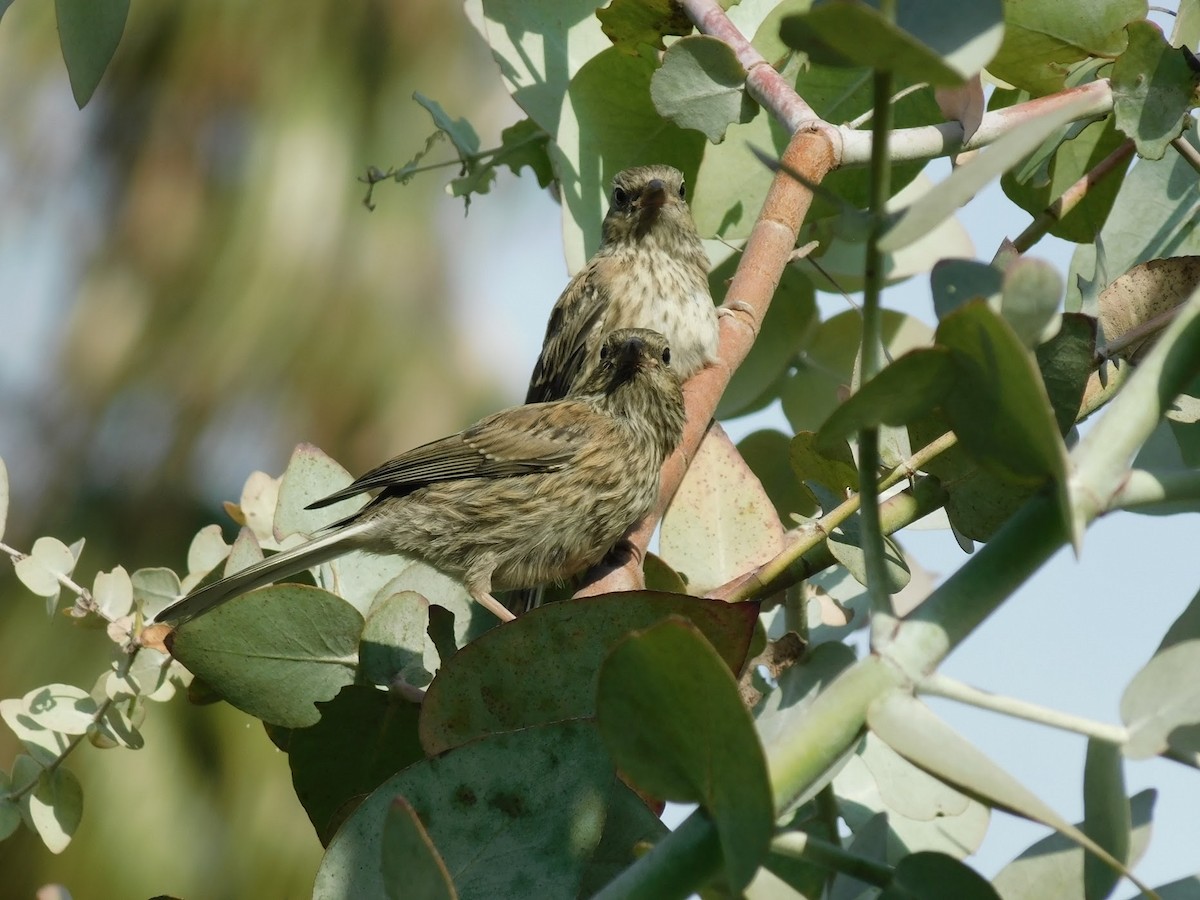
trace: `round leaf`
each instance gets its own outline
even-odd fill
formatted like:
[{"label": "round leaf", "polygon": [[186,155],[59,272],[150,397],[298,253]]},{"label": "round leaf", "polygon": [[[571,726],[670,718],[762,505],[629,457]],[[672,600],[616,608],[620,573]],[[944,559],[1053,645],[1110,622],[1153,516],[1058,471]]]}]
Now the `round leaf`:
[{"label": "round leaf", "polygon": [[600,729],[620,768],[643,789],[671,800],[700,803],[714,820],[721,843],[727,879],[735,892],[748,884],[764,857],[773,829],[774,812],[765,759],[750,717],[741,700],[737,683],[718,655],[693,626],[679,620],[670,620],[626,638],[612,650],[601,669],[597,699],[597,713]]},{"label": "round leaf", "polygon": [[615,779],[608,756],[593,726],[583,723],[564,723],[487,737],[404,769],[373,792],[337,831],[320,865],[314,889],[314,900],[383,896],[381,857],[384,824],[394,798],[401,795],[411,805],[463,897],[573,897],[580,893],[582,884],[593,883],[598,847],[627,867],[636,841],[661,834],[662,829],[647,810],[631,814],[626,805],[639,802]]},{"label": "round leaf", "polygon": [[354,681],[358,660],[357,651],[364,624],[362,617],[353,607],[328,592],[302,585],[284,585],[264,588],[236,598],[177,629],[170,644],[172,654],[193,673],[234,706],[269,723],[289,727],[305,727],[316,723],[321,718],[315,702],[332,699],[342,687]]},{"label": "round leaf", "polygon": [[651,79],[651,96],[659,113],[680,127],[701,131],[714,145],[724,140],[727,127],[734,122],[748,123],[758,108],[745,92],[746,73],[734,52],[725,42],[712,37],[698,35],[683,38],[672,45],[664,55],[662,64]]},{"label": "round leaf", "polygon": [[639,592],[565,601],[543,606],[481,636],[446,661],[429,688],[421,708],[421,742],[431,756],[482,735],[516,730],[533,725],[594,716],[597,678],[602,660],[617,641],[635,629],[644,628],[673,615],[682,615],[694,623],[716,649],[730,671],[738,671],[745,659],[757,616],[756,604],[733,604],[678,595]]}]

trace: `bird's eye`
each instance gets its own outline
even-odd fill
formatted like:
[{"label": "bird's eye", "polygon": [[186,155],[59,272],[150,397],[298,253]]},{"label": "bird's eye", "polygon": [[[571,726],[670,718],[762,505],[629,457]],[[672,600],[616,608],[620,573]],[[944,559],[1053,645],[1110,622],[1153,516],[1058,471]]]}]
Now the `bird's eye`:
[{"label": "bird's eye", "polygon": [[669,347],[664,347],[662,352],[661,357],[663,364],[669,366],[671,357],[671,353]]},{"label": "bird's eye", "polygon": [[686,186],[682,181],[678,190],[678,194],[681,199],[686,199]]},{"label": "bird's eye", "polygon": [[629,201],[629,195],[622,187],[614,187],[613,194],[613,204],[619,206],[625,206]]},{"label": "bird's eye", "polygon": [[605,360],[609,355],[609,349],[607,344],[605,344],[600,347],[599,358],[601,360]]}]

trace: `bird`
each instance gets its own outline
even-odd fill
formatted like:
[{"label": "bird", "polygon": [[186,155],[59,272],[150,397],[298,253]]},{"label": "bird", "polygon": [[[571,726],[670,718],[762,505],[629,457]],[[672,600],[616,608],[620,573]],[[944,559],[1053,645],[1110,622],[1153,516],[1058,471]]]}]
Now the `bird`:
[{"label": "bird", "polygon": [[[708,281],[709,261],[686,201],[684,173],[666,164],[625,168],[614,177],[600,247],[562,292],[551,311],[540,353],[526,394],[526,403],[553,401],[567,395],[580,375],[590,368],[607,334],[622,328],[647,328],[663,333],[672,348],[674,369],[682,382],[718,358],[718,310],[714,306]],[[544,587],[514,593],[505,598],[509,608],[522,613],[542,604],[545,594]]]},{"label": "bird", "polygon": [[663,164],[624,169],[613,178],[610,207],[603,222],[601,246],[558,297],[550,314],[540,355],[535,365],[526,396],[526,403],[551,401],[567,396],[576,380],[590,370],[607,334],[623,328],[649,328],[663,334],[672,350],[674,371],[683,382],[718,357],[718,313],[713,303],[708,280],[709,261],[687,205],[684,175],[677,169]]},{"label": "bird", "polygon": [[325,528],[322,535],[198,589],[160,612],[154,622],[178,627],[234,597],[355,550],[413,555],[463,583],[473,599],[505,621],[514,617],[491,593],[566,579],[600,562],[657,500],[661,466],[682,440],[685,417],[682,393],[667,340],[659,333],[644,329],[619,329],[606,336],[590,371],[565,399],[509,408],[486,417],[460,433],[415,448],[364,474],[349,486],[309,505],[314,510],[369,491],[381,491],[365,507]]}]

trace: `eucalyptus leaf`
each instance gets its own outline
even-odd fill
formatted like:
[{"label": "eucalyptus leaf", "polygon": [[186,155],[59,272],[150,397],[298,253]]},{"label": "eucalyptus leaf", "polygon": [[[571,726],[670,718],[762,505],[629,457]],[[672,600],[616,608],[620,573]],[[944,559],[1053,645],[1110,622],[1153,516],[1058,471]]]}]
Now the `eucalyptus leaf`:
[{"label": "eucalyptus leaf", "polygon": [[702,131],[711,143],[719,143],[724,140],[727,127],[734,122],[746,123],[753,119],[758,107],[745,91],[746,72],[728,44],[715,38],[697,35],[683,38],[672,45],[663,58],[662,64],[651,79],[651,97],[660,114],[680,127]]},{"label": "eucalyptus leaf", "polygon": [[362,616],[349,604],[323,590],[300,585],[280,585],[263,588],[235,598],[206,614],[178,627],[169,645],[173,656],[232,705],[271,724],[294,728],[313,725],[321,718],[315,702],[332,699],[342,687],[354,681],[358,663],[358,646],[364,625]]},{"label": "eucalyptus leaf", "polygon": [[718,655],[693,626],[681,620],[669,620],[623,639],[610,653],[601,668],[597,697],[597,719],[606,743],[622,771],[642,789],[671,800],[700,803],[713,819],[721,842],[725,874],[734,891],[746,887],[764,858],[773,829],[774,814],[765,758],[735,680]]},{"label": "eucalyptus leaf", "polygon": [[951,215],[994,179],[1013,166],[1060,126],[1078,118],[1091,108],[1092,102],[1088,97],[1083,97],[1028,120],[1002,137],[967,163],[957,167],[950,176],[935,189],[927,193],[898,215],[895,224],[886,231],[878,243],[881,251],[895,251],[912,243]]},{"label": "eucalyptus leaf", "polygon": [[1111,78],[1116,126],[1136,143],[1139,155],[1148,159],[1162,159],[1170,142],[1182,134],[1200,78],[1188,59],[1194,59],[1187,50],[1173,47],[1167,42],[1158,26],[1148,21],[1130,22],[1127,29],[1129,45],[1113,66]]},{"label": "eucalyptus leaf", "polygon": [[116,51],[123,33],[128,14],[129,0],[55,0],[55,8],[60,44],[70,80],[73,97],[80,110],[88,103]]},{"label": "eucalyptus leaf", "polygon": [[385,819],[381,838],[382,850],[381,855],[384,885],[389,900],[404,900],[418,896],[424,900],[455,900],[457,894],[445,864],[412,806],[401,796],[394,799]]}]

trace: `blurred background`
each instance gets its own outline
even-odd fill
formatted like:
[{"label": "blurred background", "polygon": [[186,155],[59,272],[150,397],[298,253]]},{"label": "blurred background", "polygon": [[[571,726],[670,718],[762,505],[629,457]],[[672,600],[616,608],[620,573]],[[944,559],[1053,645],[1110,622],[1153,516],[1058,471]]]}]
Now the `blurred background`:
[{"label": "blurred background", "polygon": [[[124,39],[92,102],[77,111],[58,47],[52,4],[17,0],[0,21],[0,450],[13,492],[4,542],[25,550],[41,534],[88,541],[78,572],[85,585],[101,567],[183,566],[190,537],[211,521],[233,528],[221,509],[255,468],[279,475],[297,441],[315,442],[354,472],[522,398],[551,304],[565,283],[560,212],[535,180],[505,174],[469,210],[443,191],[454,167],[376,188],[374,213],[362,206],[365,167],[400,165],[423,147],[433,125],[410,95],[418,90],[474,124],[486,148],[521,114],[501,88],[490,54],[455,3],[422,0],[293,6],[277,3],[132,4]],[[321,850],[291,787],[287,764],[255,721],[225,706],[194,707],[178,701],[150,708],[141,752],[80,750],[70,761],[86,792],[83,822],[67,851],[55,857],[24,829],[0,845],[1,895],[30,898],[40,884],[62,883],[80,900],[173,895],[191,898],[308,897]],[[1121,691],[1195,592],[1197,517],[1108,517],[1089,532],[1081,561],[1064,550],[948,661],[944,671],[971,684],[1114,722]],[[43,606],[0,564],[0,697],[16,697],[53,680],[89,688],[108,663],[110,642],[59,617],[48,624]],[[1070,820],[1081,818],[1082,739],[940,702],[938,711]],[[1193,873],[1200,834],[1198,778],[1170,762],[1129,765],[1129,791],[1161,787],[1154,840],[1142,871],[1153,884]],[[982,259],[1029,221],[994,186],[969,205],[962,218]],[[975,866],[989,876],[1046,831],[997,814]],[[948,533],[910,530],[900,540],[926,568],[945,576],[965,559]],[[886,305],[933,321],[926,277],[890,289]],[[777,407],[728,426],[736,440],[758,427],[788,427]],[[1035,250],[1066,272],[1071,248],[1049,240]],[[0,767],[9,771],[18,742],[0,726]],[[842,297],[821,296],[824,317],[846,309]],[[441,144],[425,163],[454,156]],[[949,170],[943,161],[929,167],[936,180]]]},{"label": "blurred background", "polygon": [[[12,495],[5,543],[26,550],[42,533],[89,541],[77,572],[85,585],[101,567],[183,566],[190,537],[207,522],[230,524],[220,507],[256,468],[278,475],[297,441],[312,441],[358,473],[407,447],[458,429],[489,410],[521,401],[549,308],[566,278],[554,201],[505,173],[483,216],[443,192],[455,167],[379,187],[370,213],[357,175],[406,162],[434,130],[427,112],[410,99],[417,89],[475,125],[486,148],[520,115],[501,86],[490,54],[455,3],[382,0],[347,5],[319,0],[303,10],[281,3],[133,4],[120,48],[90,105],[76,109],[57,42],[53,4],[19,0],[0,20],[0,450],[9,471]],[[61,882],[79,899],[172,895],[213,898],[306,896],[321,850],[291,788],[287,763],[250,719],[223,706],[196,708],[177,702],[151,709],[142,752],[80,750],[70,763],[84,784],[86,813],[74,843],[57,858],[24,829],[0,846],[5,897],[29,897],[40,883]],[[46,612],[0,564],[0,696],[12,697],[54,680],[90,686],[107,665],[110,642]],[[469,293],[501,285],[522,303],[516,319],[471,301]],[[8,771],[19,748],[9,729],[0,726],[0,767]],[[505,271],[466,275],[455,271],[483,265],[482,247]],[[433,148],[426,163],[454,158],[446,143]],[[543,229],[544,240],[526,246],[525,227]]]}]

